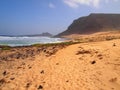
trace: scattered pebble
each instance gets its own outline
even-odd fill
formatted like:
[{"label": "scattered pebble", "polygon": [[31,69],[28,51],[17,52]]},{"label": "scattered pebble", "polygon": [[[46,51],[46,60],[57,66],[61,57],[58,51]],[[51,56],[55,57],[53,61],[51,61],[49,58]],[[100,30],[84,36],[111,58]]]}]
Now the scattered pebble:
[{"label": "scattered pebble", "polygon": [[6,82],[5,79],[1,79],[0,82],[0,86]]},{"label": "scattered pebble", "polygon": [[99,59],[103,59],[103,57],[99,57]]},{"label": "scattered pebble", "polygon": [[114,90],[114,88],[110,88],[113,90]]},{"label": "scattered pebble", "polygon": [[46,83],[44,80],[42,83]]},{"label": "scattered pebble", "polygon": [[32,83],[27,83],[26,86],[26,88],[29,88],[31,84]]},{"label": "scattered pebble", "polygon": [[38,90],[43,89],[43,86],[41,85],[39,85],[38,89],[37,87]]},{"label": "scattered pebble", "polygon": [[42,51],[44,52],[48,51],[46,50],[46,49]]},{"label": "scattered pebble", "polygon": [[21,69],[23,67],[20,66],[18,67],[17,68],[17,69]]},{"label": "scattered pebble", "polygon": [[24,61],[23,63],[22,61],[22,65],[25,65]]},{"label": "scattered pebble", "polygon": [[97,56],[99,59],[103,59],[103,55],[102,54],[98,54]]},{"label": "scattered pebble", "polygon": [[111,82],[116,82],[117,80],[117,78],[116,77],[109,80]]},{"label": "scattered pebble", "polygon": [[30,65],[29,69],[33,68],[31,67]]},{"label": "scattered pebble", "polygon": [[5,70],[3,73],[3,76],[7,75],[7,72]]},{"label": "scattered pebble", "polygon": [[69,82],[69,80],[65,81],[68,82]]},{"label": "scattered pebble", "polygon": [[98,54],[97,57],[99,57],[104,56],[102,54]]},{"label": "scattered pebble", "polygon": [[39,73],[44,74],[44,70],[43,70]]},{"label": "scattered pebble", "polygon": [[114,46],[116,46],[115,42],[113,45]]},{"label": "scattered pebble", "polygon": [[96,62],[97,61],[92,61],[91,64],[95,64]]},{"label": "scattered pebble", "polygon": [[56,63],[56,65],[59,65],[59,63]]},{"label": "scattered pebble", "polygon": [[80,50],[82,51],[78,51],[76,54],[76,55],[83,54],[90,54],[92,52],[88,50]]},{"label": "scattered pebble", "polygon": [[12,77],[14,78],[10,78],[10,80],[14,80],[16,78]]}]

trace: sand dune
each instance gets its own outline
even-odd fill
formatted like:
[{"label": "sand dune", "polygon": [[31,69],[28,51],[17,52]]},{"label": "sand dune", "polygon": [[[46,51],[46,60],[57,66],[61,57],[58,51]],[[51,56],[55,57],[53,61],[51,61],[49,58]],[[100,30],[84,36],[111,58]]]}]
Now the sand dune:
[{"label": "sand dune", "polygon": [[34,58],[30,58],[8,61],[0,60],[0,90],[120,90],[120,39],[115,39],[117,40],[95,42],[83,43],[71,45],[59,50],[58,52],[48,57],[44,53],[40,54],[37,54]]}]

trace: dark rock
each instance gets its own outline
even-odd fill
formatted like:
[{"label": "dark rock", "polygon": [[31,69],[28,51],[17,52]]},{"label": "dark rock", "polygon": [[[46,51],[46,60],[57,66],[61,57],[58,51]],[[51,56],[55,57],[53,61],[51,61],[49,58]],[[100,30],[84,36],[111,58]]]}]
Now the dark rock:
[{"label": "dark rock", "polygon": [[26,88],[29,88],[31,84],[32,83],[27,83],[26,86]]},{"label": "dark rock", "polygon": [[69,80],[65,81],[68,82],[69,82]]},{"label": "dark rock", "polygon": [[39,73],[44,74],[44,70],[43,70]]},{"label": "dark rock", "polygon": [[56,63],[56,65],[59,65],[59,63]]},{"label": "dark rock", "polygon": [[23,67],[20,66],[18,67],[17,68],[17,69],[21,69]]},{"label": "dark rock", "polygon": [[46,83],[44,80],[42,83]]},{"label": "dark rock", "polygon": [[6,83],[5,79],[0,79],[0,86],[5,83]]},{"label": "dark rock", "polygon": [[114,46],[116,46],[115,42],[113,45]]},{"label": "dark rock", "polygon": [[46,50],[46,49],[42,51],[44,52],[48,51]]},{"label": "dark rock", "polygon": [[102,54],[98,54],[97,56],[99,59],[103,59],[103,55]]},{"label": "dark rock", "polygon": [[16,78],[12,77],[14,78],[10,78],[10,80],[14,80]]},{"label": "dark rock", "polygon": [[7,56],[2,56],[4,57],[0,57],[1,60],[6,60],[4,61],[8,60],[8,57]]},{"label": "dark rock", "polygon": [[41,85],[39,85],[38,89],[37,87],[38,90],[43,89],[43,86]]},{"label": "dark rock", "polygon": [[99,57],[99,59],[103,59],[103,57]]},{"label": "dark rock", "polygon": [[113,78],[112,78],[108,81],[112,82],[116,82],[117,81],[117,77]]},{"label": "dark rock", "polygon": [[92,61],[91,64],[95,64],[96,62],[97,61]]},{"label": "dark rock", "polygon": [[92,52],[88,50],[81,50],[77,52],[76,55],[83,54],[90,54]]},{"label": "dark rock", "polygon": [[7,72],[5,70],[3,73],[3,76],[7,75]]},{"label": "dark rock", "polygon": [[98,54],[97,57],[102,57],[103,55],[102,54]]},{"label": "dark rock", "polygon": [[29,69],[33,68],[31,67],[30,65]]}]

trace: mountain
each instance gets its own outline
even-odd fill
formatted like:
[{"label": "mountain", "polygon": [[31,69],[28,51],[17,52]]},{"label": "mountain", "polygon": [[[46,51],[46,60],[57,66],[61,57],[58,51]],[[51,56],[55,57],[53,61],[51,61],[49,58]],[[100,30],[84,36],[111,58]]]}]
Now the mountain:
[{"label": "mountain", "polygon": [[25,35],[25,36],[34,37],[39,36],[43,36],[52,37],[53,35],[47,32],[40,34],[29,35]]},{"label": "mountain", "polygon": [[0,35],[0,36],[4,36],[15,37],[22,37],[26,36],[31,37],[36,37],[43,36],[48,37],[52,37],[53,35],[47,32],[39,34],[35,34],[25,35]]},{"label": "mountain", "polygon": [[58,37],[67,35],[76,34],[89,34],[102,31],[109,31],[116,30],[120,30],[120,14],[97,14],[93,13],[88,16],[82,17],[81,17],[73,21],[73,23],[69,26],[67,30],[57,35],[56,36]]}]

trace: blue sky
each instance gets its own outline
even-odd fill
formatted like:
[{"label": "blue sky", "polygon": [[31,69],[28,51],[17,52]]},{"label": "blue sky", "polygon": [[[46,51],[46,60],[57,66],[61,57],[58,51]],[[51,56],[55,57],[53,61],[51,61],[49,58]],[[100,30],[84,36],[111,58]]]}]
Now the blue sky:
[{"label": "blue sky", "polygon": [[88,15],[91,13],[120,13],[120,0],[0,0],[0,35],[14,35],[33,34],[38,34],[44,32],[48,32],[54,34],[56,34],[66,30],[68,26],[72,23],[73,20],[79,18],[79,17]]}]

